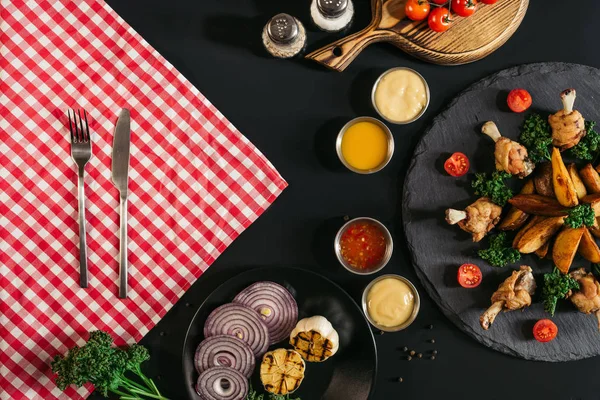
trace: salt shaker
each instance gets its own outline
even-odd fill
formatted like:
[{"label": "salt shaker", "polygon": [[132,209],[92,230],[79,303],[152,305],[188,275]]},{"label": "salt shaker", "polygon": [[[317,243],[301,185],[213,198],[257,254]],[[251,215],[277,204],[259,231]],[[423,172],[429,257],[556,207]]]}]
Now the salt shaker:
[{"label": "salt shaker", "polygon": [[290,15],[284,13],[280,13],[271,18],[264,28],[262,34],[263,45],[270,54],[278,58],[289,58],[295,56],[303,50],[306,44],[306,32],[304,27],[298,19]]},{"label": "salt shaker", "polygon": [[354,6],[351,0],[312,0],[311,7],[310,6],[311,17],[315,25],[320,29],[327,32],[339,32],[349,27],[353,19],[354,13]]}]

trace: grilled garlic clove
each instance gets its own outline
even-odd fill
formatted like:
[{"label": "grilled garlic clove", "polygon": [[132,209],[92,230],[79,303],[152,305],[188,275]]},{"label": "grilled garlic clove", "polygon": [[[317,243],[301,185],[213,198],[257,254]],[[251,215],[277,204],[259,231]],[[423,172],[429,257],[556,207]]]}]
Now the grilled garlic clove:
[{"label": "grilled garlic clove", "polygon": [[304,359],[310,362],[321,362],[334,355],[337,351],[339,347],[339,337],[337,332],[326,318],[322,316],[315,316],[303,319],[299,321],[290,335],[290,344],[301,354]]}]

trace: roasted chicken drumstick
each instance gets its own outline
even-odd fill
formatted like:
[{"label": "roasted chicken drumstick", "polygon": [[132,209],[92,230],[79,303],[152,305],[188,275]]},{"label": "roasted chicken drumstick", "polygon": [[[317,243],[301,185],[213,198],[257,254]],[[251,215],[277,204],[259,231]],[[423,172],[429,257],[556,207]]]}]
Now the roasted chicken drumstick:
[{"label": "roasted chicken drumstick", "polygon": [[595,313],[598,320],[599,331],[600,329],[600,284],[592,273],[586,273],[584,269],[582,268],[571,272],[570,275],[580,284],[580,290],[572,291],[567,296],[580,312],[588,314]]},{"label": "roasted chicken drumstick", "polygon": [[548,121],[552,129],[552,142],[553,146],[558,147],[562,150],[568,149],[578,144],[581,138],[586,135],[585,126],[585,122],[582,116],[577,110],[573,110],[574,101],[576,97],[576,93],[575,89],[566,89],[560,94],[564,109],[548,117]]},{"label": "roasted chicken drumstick", "polygon": [[522,145],[501,135],[495,123],[491,121],[487,121],[482,127],[482,132],[494,140],[495,144],[495,164],[497,170],[504,171],[522,178],[527,176],[532,173],[535,164],[529,160],[527,149]]},{"label": "roasted chicken drumstick", "polygon": [[451,225],[458,224],[460,228],[464,231],[472,234],[473,242],[479,242],[499,221],[502,208],[492,202],[489,198],[481,197],[477,201],[466,207],[464,211],[453,209],[446,209],[446,221]]},{"label": "roasted chicken drumstick", "polygon": [[512,275],[505,280],[492,295],[491,299],[492,305],[480,316],[480,323],[483,329],[487,330],[494,321],[499,312],[505,309],[509,311],[520,309],[531,305],[531,297],[534,293],[536,288],[535,280],[532,273],[532,269],[528,266],[522,265],[519,270],[513,271]]}]

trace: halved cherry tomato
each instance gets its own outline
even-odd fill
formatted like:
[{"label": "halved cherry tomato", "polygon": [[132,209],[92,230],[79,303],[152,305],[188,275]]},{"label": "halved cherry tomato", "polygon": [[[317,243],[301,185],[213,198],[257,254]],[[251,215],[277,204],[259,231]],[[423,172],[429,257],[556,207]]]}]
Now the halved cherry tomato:
[{"label": "halved cherry tomato", "polygon": [[452,0],[451,5],[453,11],[458,15],[463,17],[467,17],[472,15],[475,11],[477,6],[477,0]]},{"label": "halved cherry tomato", "polygon": [[428,22],[429,28],[436,32],[444,32],[449,28],[452,21],[450,19],[450,13],[448,9],[444,7],[438,7],[431,10],[428,18]]},{"label": "halved cherry tomato", "polygon": [[480,0],[482,3],[487,4],[493,4],[497,2],[499,0]]},{"label": "halved cherry tomato", "polygon": [[526,110],[531,106],[532,102],[532,98],[528,91],[524,89],[514,89],[509,92],[507,99],[507,103],[510,109],[514,112],[520,113]]},{"label": "halved cherry tomato", "polygon": [[473,288],[478,287],[482,280],[482,275],[481,271],[477,265],[471,264],[464,264],[459,267],[458,272],[458,282],[462,287],[467,288]]},{"label": "halved cherry tomato", "polygon": [[444,5],[449,2],[448,1],[448,0],[431,0],[432,3],[439,5]]},{"label": "halved cherry tomato", "polygon": [[459,177],[466,174],[468,172],[470,165],[469,160],[465,154],[459,152],[455,152],[445,161],[444,166],[445,171],[450,175],[454,177]]},{"label": "halved cherry tomato", "polygon": [[540,342],[548,342],[552,340],[556,337],[558,332],[558,328],[554,322],[548,319],[542,319],[535,324],[533,328],[533,334],[535,339]]},{"label": "halved cherry tomato", "polygon": [[430,6],[427,0],[408,0],[405,6],[405,10],[406,16],[410,19],[414,21],[420,21],[426,19],[430,11]]}]

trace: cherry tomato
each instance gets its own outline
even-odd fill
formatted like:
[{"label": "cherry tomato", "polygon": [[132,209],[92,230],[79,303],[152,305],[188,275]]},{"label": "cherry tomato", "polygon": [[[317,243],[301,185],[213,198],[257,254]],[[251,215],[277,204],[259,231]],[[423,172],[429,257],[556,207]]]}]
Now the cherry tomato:
[{"label": "cherry tomato", "polygon": [[548,319],[542,319],[535,324],[533,328],[533,332],[534,338],[538,341],[543,343],[548,342],[552,340],[556,337],[558,332],[558,328],[554,322]]},{"label": "cherry tomato", "polygon": [[454,153],[445,161],[444,166],[445,171],[450,175],[454,177],[459,177],[466,174],[468,172],[470,165],[469,160],[465,154],[458,152]]},{"label": "cherry tomato", "polygon": [[499,0],[478,0],[485,4],[493,4],[497,2]]},{"label": "cherry tomato", "polygon": [[475,11],[477,6],[477,0],[452,0],[451,5],[453,11],[458,15],[463,17],[467,17],[472,15]]},{"label": "cherry tomato", "polygon": [[444,32],[449,28],[452,21],[450,19],[450,13],[448,9],[444,7],[437,7],[431,11],[428,18],[428,22],[429,28],[436,32]]},{"label": "cherry tomato", "polygon": [[406,16],[410,19],[414,21],[420,21],[426,19],[430,11],[430,6],[427,0],[408,0],[405,6],[405,10]]},{"label": "cherry tomato", "polygon": [[458,282],[462,287],[467,288],[473,288],[478,287],[482,280],[482,275],[481,271],[477,265],[471,264],[464,264],[459,267],[458,272]]},{"label": "cherry tomato", "polygon": [[509,92],[507,99],[507,102],[510,109],[514,112],[520,113],[526,110],[531,106],[532,102],[532,98],[530,94],[524,89],[514,89]]},{"label": "cherry tomato", "polygon": [[438,5],[444,5],[449,2],[447,1],[449,0],[432,0],[429,2],[431,2]]}]

